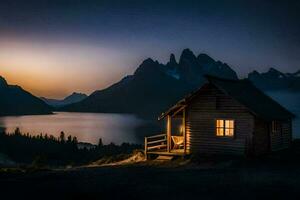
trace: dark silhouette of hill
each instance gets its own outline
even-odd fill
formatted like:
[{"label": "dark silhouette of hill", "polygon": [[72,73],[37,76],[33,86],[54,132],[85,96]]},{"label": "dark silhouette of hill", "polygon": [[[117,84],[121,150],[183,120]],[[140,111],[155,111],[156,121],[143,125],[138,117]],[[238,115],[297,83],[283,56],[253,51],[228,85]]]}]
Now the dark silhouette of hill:
[{"label": "dark silhouette of hill", "polygon": [[260,73],[256,71],[249,73],[248,78],[251,81],[259,88],[265,91],[270,90],[288,90],[294,92],[300,92],[300,70],[294,73],[284,73],[277,70],[273,68],[270,68],[267,72],[261,73]]},{"label": "dark silhouette of hill", "polygon": [[51,99],[43,97],[41,97],[42,100],[49,105],[55,107],[60,107],[65,106],[70,104],[79,102],[86,98],[87,96],[88,95],[81,93],[77,93],[75,92],[61,100],[57,99]]},{"label": "dark silhouette of hill", "polygon": [[8,84],[4,78],[0,76],[0,116],[13,115],[28,115],[47,114],[51,114],[51,107],[44,103],[43,101],[24,90],[20,87],[18,86],[8,85]]},{"label": "dark silhouette of hill", "polygon": [[193,52],[186,48],[182,53],[178,62],[176,61],[175,56],[171,54],[169,62],[165,65],[153,60],[150,58],[146,59],[136,70],[133,75],[127,76],[120,81],[103,90],[96,91],[82,101],[63,107],[62,110],[76,112],[105,112],[128,113],[134,113],[142,115],[155,116],[184,96],[188,93],[200,87],[205,81],[204,74],[216,75],[225,78],[237,79],[237,74],[227,64],[214,60],[205,54],[200,54],[199,56],[195,56]]}]

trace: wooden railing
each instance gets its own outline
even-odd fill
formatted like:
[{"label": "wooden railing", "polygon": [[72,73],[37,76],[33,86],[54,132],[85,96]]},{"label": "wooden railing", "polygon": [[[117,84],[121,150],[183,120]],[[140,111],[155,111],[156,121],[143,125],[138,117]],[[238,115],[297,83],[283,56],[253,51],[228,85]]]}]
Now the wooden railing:
[{"label": "wooden railing", "polygon": [[145,153],[147,156],[147,152],[153,150],[166,149],[167,147],[167,135],[165,134],[159,134],[161,135],[156,135],[148,137],[145,137]]}]

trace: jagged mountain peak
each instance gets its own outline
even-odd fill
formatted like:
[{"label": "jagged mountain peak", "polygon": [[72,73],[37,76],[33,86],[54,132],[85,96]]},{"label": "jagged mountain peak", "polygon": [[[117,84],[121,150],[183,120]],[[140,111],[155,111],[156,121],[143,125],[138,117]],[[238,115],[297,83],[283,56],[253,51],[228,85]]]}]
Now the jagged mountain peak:
[{"label": "jagged mountain peak", "polygon": [[266,72],[260,73],[256,71],[254,71],[248,74],[248,79],[254,83],[257,87],[263,90],[281,90],[288,89],[292,91],[297,91],[299,90],[300,80],[298,76],[297,77],[295,73],[284,73],[276,69],[271,67]]},{"label": "jagged mountain peak", "polygon": [[180,55],[180,59],[179,63],[181,63],[185,61],[186,60],[191,60],[189,61],[194,60],[196,60],[196,56],[194,54],[190,49],[187,48],[183,50],[181,56]]},{"label": "jagged mountain peak", "polygon": [[167,63],[173,64],[177,64],[177,62],[174,54],[172,53],[170,56],[169,62]]},{"label": "jagged mountain peak", "polygon": [[157,61],[155,61],[151,58],[148,58],[144,60],[141,65],[146,65],[150,64],[157,63]]},{"label": "jagged mountain peak", "polygon": [[269,72],[278,72],[280,71],[272,67],[270,67],[268,71]]},{"label": "jagged mountain peak", "polygon": [[172,53],[170,56],[170,58],[167,64],[166,63],[167,70],[175,72],[176,70],[176,73],[178,68],[178,64],[177,62],[174,54]]},{"label": "jagged mountain peak", "polygon": [[229,78],[236,79],[237,77],[236,73],[225,63],[220,62],[215,60],[206,54],[200,54],[196,57],[194,53],[189,49],[184,49],[181,55],[178,64],[174,54],[171,54],[169,62],[165,65],[161,64],[157,61],[155,61],[151,58],[145,59],[137,69],[133,75],[137,77],[142,77],[146,78],[166,74],[178,80],[181,80],[193,85],[201,85],[205,81],[204,74],[208,74],[225,78]]},{"label": "jagged mountain peak", "polygon": [[283,73],[276,69],[272,67],[268,69],[270,70],[267,71],[267,73],[272,74],[276,75],[275,74],[277,75],[278,74],[283,74]]},{"label": "jagged mountain peak", "polygon": [[211,63],[215,62],[215,60],[206,54],[202,53],[198,55],[197,58],[200,63],[205,63],[203,64],[207,63]]},{"label": "jagged mountain peak", "polygon": [[189,48],[185,48],[184,50],[183,48],[182,55],[189,55],[194,54]]},{"label": "jagged mountain peak", "polygon": [[272,67],[265,73],[264,74],[265,76],[277,78],[285,78],[286,76],[287,75],[283,73],[276,69]]},{"label": "jagged mountain peak", "polygon": [[256,77],[260,75],[260,73],[258,71],[254,70],[252,72],[248,73],[248,78],[251,77]]},{"label": "jagged mountain peak", "polygon": [[134,73],[135,76],[146,75],[151,76],[152,74],[156,74],[158,72],[162,71],[161,68],[161,64],[157,63],[159,62],[157,61],[152,60],[154,59],[148,58],[144,60],[139,66]]},{"label": "jagged mountain peak", "polygon": [[263,72],[261,73],[255,70],[254,70],[247,75],[249,76],[257,75],[266,76],[276,76],[276,77],[280,75],[285,75],[285,74],[278,70],[272,67],[270,68],[265,72]]}]

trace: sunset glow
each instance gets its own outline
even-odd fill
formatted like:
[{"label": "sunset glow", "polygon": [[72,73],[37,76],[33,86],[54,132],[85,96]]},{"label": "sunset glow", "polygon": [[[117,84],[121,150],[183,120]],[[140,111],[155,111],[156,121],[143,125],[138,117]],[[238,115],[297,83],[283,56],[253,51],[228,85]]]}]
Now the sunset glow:
[{"label": "sunset glow", "polygon": [[24,1],[18,1],[18,5],[8,1],[1,3],[0,9],[0,75],[5,77],[11,84],[18,84],[38,96],[61,98],[74,91],[89,93],[105,88],[125,76],[132,73],[144,59],[150,57],[163,63],[168,61],[170,53],[174,53],[178,61],[182,49],[188,47],[198,54],[206,53],[213,58],[227,63],[243,77],[252,70],[266,71],[270,67],[275,67],[280,70],[294,72],[299,68],[299,53],[299,23],[298,11],[295,6],[269,2],[259,2],[259,6],[252,2],[244,2],[236,3],[232,6],[224,2],[215,1],[187,3],[183,1],[170,2],[136,1],[130,3],[120,2],[113,4],[108,1],[89,1],[81,5],[80,1],[61,3],[38,1],[30,6]]},{"label": "sunset glow", "polygon": [[75,91],[84,92],[89,94],[97,89],[101,89],[118,80],[127,73],[132,73],[126,66],[118,67],[116,63],[126,60],[122,54],[113,50],[91,46],[87,46],[80,44],[54,44],[27,42],[11,42],[2,40],[0,50],[0,72],[1,76],[5,77],[10,84],[15,84],[20,85],[34,94],[40,96],[45,96],[54,98],[61,98]]}]

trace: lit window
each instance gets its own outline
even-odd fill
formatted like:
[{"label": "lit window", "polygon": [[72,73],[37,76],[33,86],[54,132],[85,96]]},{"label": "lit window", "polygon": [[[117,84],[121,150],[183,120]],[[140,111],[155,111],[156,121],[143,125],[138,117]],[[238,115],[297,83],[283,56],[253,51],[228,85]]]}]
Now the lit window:
[{"label": "lit window", "polygon": [[234,135],[234,120],[227,120],[221,119],[217,119],[216,122],[216,135],[222,137],[224,136],[229,137],[233,137]]}]

